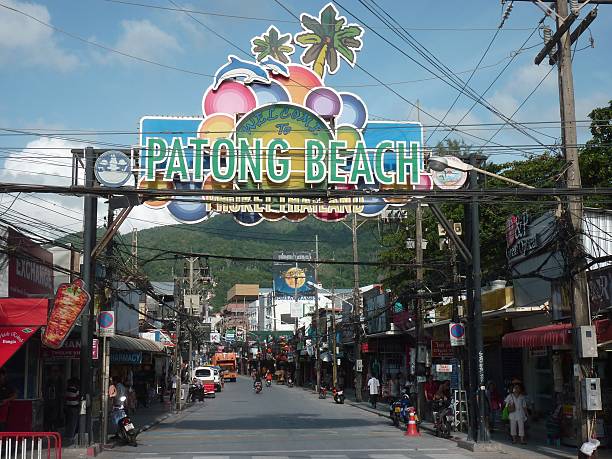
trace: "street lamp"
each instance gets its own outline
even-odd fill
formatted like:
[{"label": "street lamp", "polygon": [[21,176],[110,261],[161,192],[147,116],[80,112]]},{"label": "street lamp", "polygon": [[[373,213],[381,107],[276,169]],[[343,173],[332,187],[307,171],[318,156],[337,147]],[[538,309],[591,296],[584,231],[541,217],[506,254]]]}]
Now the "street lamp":
[{"label": "street lamp", "polygon": [[430,156],[428,161],[429,168],[437,172],[441,172],[448,168],[457,170],[463,172],[467,172],[474,171],[524,188],[534,189],[535,187],[526,184],[492,172],[486,170],[464,162],[460,159],[452,156]]}]

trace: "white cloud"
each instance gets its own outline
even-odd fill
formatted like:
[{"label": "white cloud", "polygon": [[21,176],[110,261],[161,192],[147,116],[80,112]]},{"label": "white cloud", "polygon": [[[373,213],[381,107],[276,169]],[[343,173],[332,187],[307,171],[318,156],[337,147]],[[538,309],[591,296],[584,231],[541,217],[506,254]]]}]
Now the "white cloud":
[{"label": "white cloud", "polygon": [[[117,50],[143,59],[154,60],[166,59],[176,53],[182,53],[183,49],[176,38],[159,28],[150,21],[146,20],[123,20],[121,23],[122,31],[117,41],[112,47]],[[118,60],[125,63],[133,62],[129,58],[121,56],[117,54],[108,54],[103,60],[109,61]]]},{"label": "white cloud", "polygon": [[[22,66],[50,67],[65,71],[72,70],[78,63],[78,57],[62,49],[57,42],[56,33],[51,29],[17,12],[4,8],[0,8],[0,63]],[[51,17],[47,7],[39,4],[22,2],[14,0],[4,0],[6,5],[30,15],[46,23],[51,24]]]},{"label": "white cloud", "polygon": [[[0,167],[0,182],[26,184],[67,186],[71,184],[71,148],[83,148],[86,145],[52,138],[39,138],[28,143],[24,149],[8,155]],[[19,226],[30,226],[32,230],[45,236],[58,237],[58,232],[45,232],[40,224],[30,225],[29,217],[72,232],[81,231],[83,220],[83,199],[79,197],[50,194],[22,194],[15,200],[16,194],[0,196],[0,215]],[[121,228],[121,232],[127,232],[135,228],[140,229],[177,223],[166,210],[153,210],[140,205],[132,211],[131,218]],[[103,199],[98,199],[98,225],[102,224],[107,213],[107,207]],[[81,170],[81,184],[83,183]]]}]

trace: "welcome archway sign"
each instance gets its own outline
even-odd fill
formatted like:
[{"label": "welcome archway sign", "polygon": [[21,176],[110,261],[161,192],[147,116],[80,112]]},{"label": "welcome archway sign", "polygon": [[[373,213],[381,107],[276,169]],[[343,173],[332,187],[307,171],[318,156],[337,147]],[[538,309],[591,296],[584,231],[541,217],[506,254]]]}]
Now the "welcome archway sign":
[{"label": "welcome archway sign", "polygon": [[[138,189],[247,190],[273,190],[286,192],[285,196],[205,196],[176,200],[147,200],[146,205],[155,209],[166,209],[178,222],[197,223],[216,213],[231,213],[240,224],[250,225],[283,219],[299,222],[311,215],[323,221],[339,221],[353,212],[365,217],[375,217],[389,207],[406,205],[406,198],[376,196],[376,191],[432,189],[431,176],[424,172],[423,131],[419,122],[370,121],[366,104],[358,94],[336,90],[325,84],[325,76],[339,72],[342,62],[353,67],[363,44],[363,27],[348,22],[330,2],[314,17],[305,13],[301,15],[302,30],[294,34],[283,33],[273,24],[261,35],[251,40],[252,60],[232,55],[219,67],[211,84],[204,91],[201,103],[202,117],[143,116],[140,121],[140,156],[133,169],[139,174]],[[311,190],[370,190],[368,197],[331,199],[325,202],[303,197],[292,197],[292,192]],[[299,60],[295,59],[296,50],[292,42],[303,48]]]}]

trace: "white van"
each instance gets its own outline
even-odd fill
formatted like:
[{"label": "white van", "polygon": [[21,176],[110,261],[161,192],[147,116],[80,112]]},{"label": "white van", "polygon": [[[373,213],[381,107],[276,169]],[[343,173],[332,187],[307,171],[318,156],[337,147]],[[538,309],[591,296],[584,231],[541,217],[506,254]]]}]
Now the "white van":
[{"label": "white van", "polygon": [[203,382],[214,383],[216,392],[221,392],[222,386],[221,381],[221,377],[219,369],[209,366],[201,366],[194,369],[192,373],[192,378],[194,377],[198,379]]}]

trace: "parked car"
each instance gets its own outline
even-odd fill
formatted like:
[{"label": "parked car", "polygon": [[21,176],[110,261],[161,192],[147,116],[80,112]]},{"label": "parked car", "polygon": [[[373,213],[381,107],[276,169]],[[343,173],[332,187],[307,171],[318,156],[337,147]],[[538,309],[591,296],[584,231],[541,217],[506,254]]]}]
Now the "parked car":
[{"label": "parked car", "polygon": [[204,387],[205,396],[210,396],[215,397],[215,393],[217,392],[218,384],[220,385],[220,378],[217,370],[209,366],[203,366],[201,367],[197,367],[193,370],[192,375],[193,378],[197,378],[200,382],[201,381]]}]

